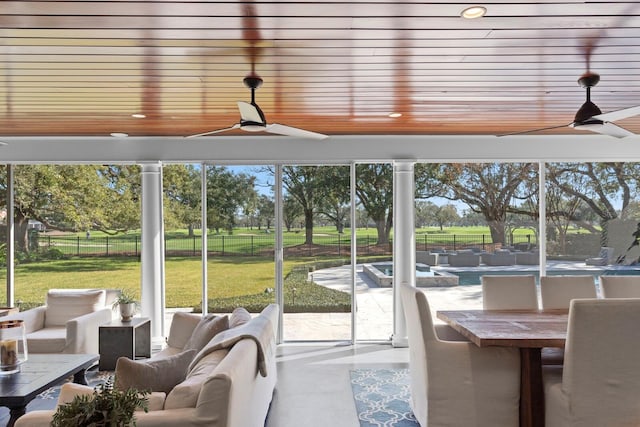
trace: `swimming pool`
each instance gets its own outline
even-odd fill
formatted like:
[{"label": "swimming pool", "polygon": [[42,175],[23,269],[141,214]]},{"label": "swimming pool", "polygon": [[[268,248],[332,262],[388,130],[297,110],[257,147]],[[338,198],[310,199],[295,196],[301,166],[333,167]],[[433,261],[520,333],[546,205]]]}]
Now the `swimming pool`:
[{"label": "swimming pool", "polygon": [[[458,276],[447,271],[440,271],[436,272],[431,270],[429,266],[420,263],[416,263],[416,286],[457,286],[459,280]],[[379,287],[388,287],[392,286],[393,280],[393,264],[388,262],[382,262],[378,263],[363,264],[363,272],[376,283]]]}]

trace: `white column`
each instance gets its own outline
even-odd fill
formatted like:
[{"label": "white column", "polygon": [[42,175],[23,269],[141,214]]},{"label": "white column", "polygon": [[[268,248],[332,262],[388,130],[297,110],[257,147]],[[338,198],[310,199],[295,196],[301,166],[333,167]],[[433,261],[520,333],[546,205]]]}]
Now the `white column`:
[{"label": "white column", "polygon": [[282,181],[283,173],[283,165],[279,164],[275,166],[274,188],[275,204],[275,248],[274,252],[275,274],[275,301],[279,306],[278,323],[276,341],[279,345],[283,342],[284,328],[284,274],[283,265],[284,261],[283,242],[283,185]]},{"label": "white column", "polygon": [[415,238],[414,215],[414,161],[410,160],[394,161],[393,170],[393,257],[393,286],[394,308],[394,326],[392,342],[394,347],[408,347],[407,328],[398,284],[405,283],[411,286],[415,286]]},{"label": "white column", "polygon": [[164,293],[165,289],[163,209],[162,194],[162,166],[160,162],[142,164],[142,202],[141,247],[141,280],[142,284],[141,297],[142,316],[151,318],[152,348],[157,349],[164,347]]},{"label": "white column", "polygon": [[7,169],[6,216],[7,229],[6,232],[6,286],[7,307],[14,307],[15,303],[14,267],[15,263],[14,245],[15,239],[15,224],[14,179],[14,166],[11,164],[7,164],[6,171]]},{"label": "white column", "polygon": [[546,163],[541,161],[538,166],[539,168],[539,206],[538,239],[539,261],[539,276],[546,276],[546,198]]},{"label": "white column", "polygon": [[202,296],[201,300],[203,317],[208,313],[208,234],[207,211],[207,165],[204,163],[201,164],[201,236],[202,280]]}]

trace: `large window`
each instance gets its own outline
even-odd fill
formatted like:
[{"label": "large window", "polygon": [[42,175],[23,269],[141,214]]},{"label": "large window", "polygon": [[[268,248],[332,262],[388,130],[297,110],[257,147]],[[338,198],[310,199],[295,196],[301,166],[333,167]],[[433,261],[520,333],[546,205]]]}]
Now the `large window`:
[{"label": "large window", "polygon": [[209,312],[231,312],[235,307],[243,306],[253,313],[261,311],[263,307],[275,300],[274,233],[274,197],[268,175],[258,167],[246,166],[226,167],[206,164],[206,188],[207,200],[206,211],[207,233],[207,287]]},{"label": "large window", "polygon": [[165,254],[165,305],[170,316],[175,310],[197,311],[201,310],[202,294],[202,241],[201,164],[170,164],[163,166],[163,190],[164,194],[163,207]]},{"label": "large window", "polygon": [[546,177],[547,269],[548,274],[560,274],[569,269],[572,274],[591,274],[597,277],[601,274],[626,275],[640,274],[640,216],[638,192],[638,184],[640,177],[640,164],[628,162],[621,163],[548,163]]},{"label": "large window", "polygon": [[416,231],[416,260],[419,264],[417,282],[418,286],[432,287],[480,284],[481,276],[487,274],[539,274],[538,215],[538,163],[443,163],[439,164],[418,164],[415,169],[416,193],[415,215]]},{"label": "large window", "polygon": [[303,166],[289,165],[283,167],[283,217],[284,281],[283,285],[284,313],[283,340],[351,340],[351,300],[350,231],[349,166]]},{"label": "large window", "polygon": [[[109,288],[124,289],[138,297],[140,293],[140,170],[138,166],[120,165],[13,165],[14,174],[15,270],[15,300],[23,309],[44,303],[47,290],[53,288]],[[2,190],[6,189],[6,167],[2,167]],[[2,239],[6,239],[6,216]],[[2,200],[6,208],[6,191]],[[5,261],[1,273],[6,274]]]},{"label": "large window", "polygon": [[[255,313],[277,299],[277,230],[282,229],[283,266],[282,273],[283,340],[288,341],[313,340],[388,340],[393,332],[393,169],[390,163],[366,163],[354,165],[282,165],[281,208],[275,197],[276,180],[273,166],[177,164],[163,165],[166,305],[169,309],[202,310],[202,277],[206,273],[207,311],[224,314],[241,305]],[[415,166],[415,216],[416,284],[431,291],[457,286],[478,285],[485,274],[553,274],[627,275],[640,274],[640,205],[638,197],[639,163],[497,163],[420,163]],[[24,308],[42,304],[48,288],[121,288],[140,296],[140,213],[141,188],[140,167],[132,165],[14,165],[15,299]],[[6,193],[7,167],[1,167],[0,188]],[[206,243],[207,268],[203,268],[203,239]],[[6,280],[6,263],[3,258],[0,279]],[[545,228],[539,228],[541,207]],[[6,214],[1,235],[6,239]],[[282,208],[282,224],[275,223]],[[8,303],[2,294],[0,304]]]}]

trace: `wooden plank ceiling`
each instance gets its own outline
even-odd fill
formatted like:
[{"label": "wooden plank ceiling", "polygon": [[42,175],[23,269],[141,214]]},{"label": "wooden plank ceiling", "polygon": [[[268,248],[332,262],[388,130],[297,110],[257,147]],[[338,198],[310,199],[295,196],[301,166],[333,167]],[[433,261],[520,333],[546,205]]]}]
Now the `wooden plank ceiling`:
[{"label": "wooden plank ceiling", "polygon": [[[592,100],[605,112],[640,104],[640,3],[633,1],[496,1],[481,3],[488,11],[482,19],[464,19],[459,14],[473,3],[376,0],[324,2],[308,1],[164,1],[3,1],[0,5],[0,136],[78,135],[99,136],[121,131],[132,136],[182,136],[228,127],[240,121],[236,100],[251,100],[242,79],[253,70],[265,80],[255,96],[269,123],[280,123],[328,134],[497,134],[571,123],[586,94],[576,81],[587,69],[601,74],[601,81],[592,91]],[[618,120],[617,124],[640,134],[639,117]],[[578,132],[565,127],[548,131],[557,134]],[[398,119],[387,116],[394,112],[403,114]]]}]

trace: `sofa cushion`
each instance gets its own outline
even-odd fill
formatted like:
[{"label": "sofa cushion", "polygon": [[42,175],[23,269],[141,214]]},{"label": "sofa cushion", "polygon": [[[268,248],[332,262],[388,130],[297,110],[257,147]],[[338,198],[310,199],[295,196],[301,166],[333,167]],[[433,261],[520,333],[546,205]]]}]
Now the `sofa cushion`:
[{"label": "sofa cushion", "polygon": [[228,353],[228,349],[222,349],[211,353],[199,361],[187,375],[185,380],[175,386],[166,397],[164,409],[190,408],[195,408],[202,385]]},{"label": "sofa cushion", "polygon": [[78,317],[82,315],[97,311],[105,307],[105,290],[96,290],[94,291],[81,291],[77,292],[69,291],[48,291],[46,300],[45,328],[56,326],[64,326],[68,320]]},{"label": "sofa cushion", "polygon": [[234,309],[229,318],[229,328],[233,328],[244,324],[251,320],[252,318],[251,314],[243,307],[239,307]]},{"label": "sofa cushion", "polygon": [[193,331],[190,338],[185,345],[184,350],[195,350],[198,352],[218,333],[229,328],[229,320],[228,316],[217,316],[210,314],[202,317],[198,324]]},{"label": "sofa cushion", "polygon": [[196,354],[196,350],[187,350],[172,356],[165,357],[149,360],[136,361],[123,357],[117,359],[115,373],[115,388],[121,390],[132,388],[142,391],[159,392],[169,393],[175,385],[185,380],[187,368]]},{"label": "sofa cushion", "polygon": [[60,353],[66,348],[66,326],[57,326],[55,327],[45,328],[30,333],[26,335],[27,341],[28,352],[37,353]]},{"label": "sofa cushion", "polygon": [[185,346],[193,331],[201,319],[201,316],[196,314],[178,311],[173,316],[167,341],[168,347],[170,347],[182,350]]}]

